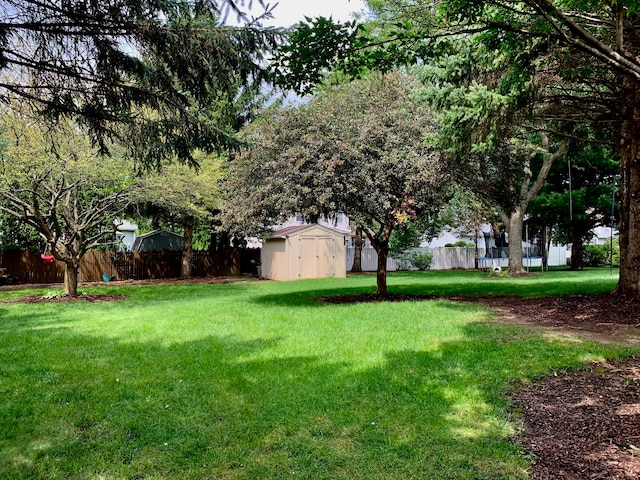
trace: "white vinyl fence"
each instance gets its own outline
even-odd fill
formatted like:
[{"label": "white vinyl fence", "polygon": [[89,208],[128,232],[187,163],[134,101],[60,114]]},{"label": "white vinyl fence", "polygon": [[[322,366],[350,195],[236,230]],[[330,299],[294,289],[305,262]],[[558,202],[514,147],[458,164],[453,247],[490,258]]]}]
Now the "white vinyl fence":
[{"label": "white vinyl fence", "polygon": [[[433,256],[433,260],[431,265],[431,269],[436,270],[459,269],[474,269],[474,248],[454,247],[442,247],[430,249]],[[362,249],[362,271],[375,271],[377,268],[377,254],[374,248],[371,247]],[[390,257],[387,261],[387,271],[408,270],[413,268],[409,265],[406,265],[401,261]],[[353,265],[355,247],[347,247],[347,272],[351,269]],[[429,248],[415,248],[410,252],[423,252]]]},{"label": "white vinyl fence", "polygon": [[[439,247],[434,249],[422,248],[415,248],[410,251],[424,252],[426,250],[430,250],[433,255],[433,260],[431,266],[431,270],[470,269],[474,269],[475,248],[459,247]],[[377,255],[373,247],[362,248],[362,271],[375,271],[377,268]],[[566,265],[566,247],[552,247],[549,253],[548,260],[548,264],[552,266],[559,265]],[[387,259],[387,271],[407,270],[413,268],[393,258]],[[347,247],[347,271],[350,271],[353,265],[354,253],[355,247]],[[480,249],[480,256],[483,256],[483,249]]]}]

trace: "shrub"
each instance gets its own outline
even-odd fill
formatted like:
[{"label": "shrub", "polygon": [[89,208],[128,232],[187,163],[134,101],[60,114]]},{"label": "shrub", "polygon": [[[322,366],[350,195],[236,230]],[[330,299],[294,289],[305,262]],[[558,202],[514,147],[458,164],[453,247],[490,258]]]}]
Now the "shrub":
[{"label": "shrub", "polygon": [[412,265],[410,258],[410,254],[407,252],[399,252],[401,253],[396,253],[391,256],[396,260],[397,270],[402,271],[409,270]]},{"label": "shrub", "polygon": [[429,250],[412,252],[409,257],[409,260],[412,265],[419,270],[424,271],[430,269],[433,258],[432,254]]},{"label": "shrub", "polygon": [[[584,262],[586,266],[593,267],[601,267],[610,265],[611,259],[611,252],[610,243],[597,245],[593,244],[584,245]],[[613,263],[615,266],[619,266],[620,256],[618,240],[613,241]]]},{"label": "shrub", "polygon": [[462,240],[458,240],[451,246],[456,247],[474,247],[474,243],[470,242],[467,242]]}]

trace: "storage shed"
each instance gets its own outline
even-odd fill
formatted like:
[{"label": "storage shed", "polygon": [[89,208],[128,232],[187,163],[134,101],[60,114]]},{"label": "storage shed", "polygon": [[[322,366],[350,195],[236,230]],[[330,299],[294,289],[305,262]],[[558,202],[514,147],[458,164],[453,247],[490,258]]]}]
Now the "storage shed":
[{"label": "storage shed", "polygon": [[146,234],[138,236],[135,240],[132,250],[135,251],[156,251],[165,250],[180,251],[183,247],[183,239],[181,235],[167,230],[155,230]]},{"label": "storage shed", "polygon": [[264,240],[261,253],[262,275],[266,278],[274,280],[291,280],[317,278],[338,277],[342,278],[346,277],[346,257],[345,234],[321,225],[313,224],[288,227],[277,231]]}]

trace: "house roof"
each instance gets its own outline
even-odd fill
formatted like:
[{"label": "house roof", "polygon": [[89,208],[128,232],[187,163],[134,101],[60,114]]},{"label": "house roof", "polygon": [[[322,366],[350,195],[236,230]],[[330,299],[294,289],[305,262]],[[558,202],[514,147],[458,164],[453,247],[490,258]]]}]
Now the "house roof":
[{"label": "house roof", "polygon": [[335,234],[341,235],[345,235],[345,233],[341,231],[334,229],[318,224],[308,224],[306,225],[299,225],[287,227],[281,229],[273,232],[267,239],[284,239],[291,235],[299,233],[314,228],[319,228],[328,232]]},{"label": "house roof", "polygon": [[177,237],[182,238],[182,235],[176,233],[168,230],[161,229],[157,229],[152,231],[145,234],[140,235],[137,237],[142,239],[154,236],[173,236]]}]

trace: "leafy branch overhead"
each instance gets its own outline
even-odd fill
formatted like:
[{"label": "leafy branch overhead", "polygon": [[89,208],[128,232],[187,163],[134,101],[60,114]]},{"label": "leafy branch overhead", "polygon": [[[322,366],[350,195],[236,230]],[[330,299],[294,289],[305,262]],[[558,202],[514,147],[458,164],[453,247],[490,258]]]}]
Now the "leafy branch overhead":
[{"label": "leafy branch overhead", "polygon": [[[245,3],[228,0],[224,2],[174,0],[166,2],[122,0],[99,2],[52,2],[1,0],[0,5],[0,68],[4,69],[0,82],[0,98],[15,95],[33,103],[50,118],[71,117],[79,120],[104,151],[112,137],[127,141],[140,160],[158,162],[164,157],[177,157],[183,160],[193,160],[190,152],[197,147],[209,151],[237,146],[231,119],[209,112],[225,112],[237,97],[239,89],[256,89],[265,78],[264,55],[278,45],[281,34],[278,30],[262,28],[257,21],[234,27],[222,24],[223,15],[235,14],[249,20],[242,10]],[[271,12],[263,5],[263,16]]]}]

